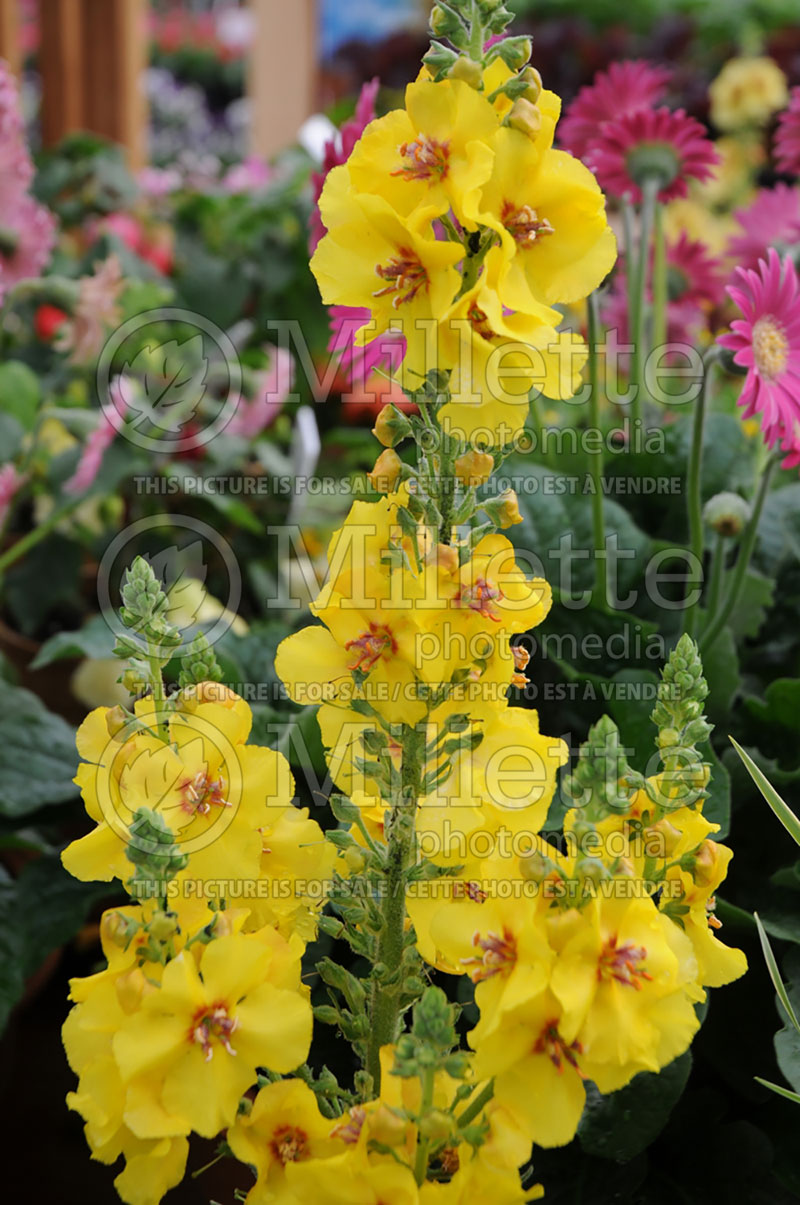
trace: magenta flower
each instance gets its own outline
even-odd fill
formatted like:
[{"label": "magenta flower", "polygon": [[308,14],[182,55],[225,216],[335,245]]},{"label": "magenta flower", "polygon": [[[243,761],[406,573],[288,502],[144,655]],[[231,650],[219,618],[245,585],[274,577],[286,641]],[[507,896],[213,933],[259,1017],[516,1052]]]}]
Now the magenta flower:
[{"label": "magenta flower", "polygon": [[3,528],[8,518],[13,499],[25,479],[12,463],[6,463],[0,469],[0,529]]},{"label": "magenta flower", "polygon": [[728,288],[728,293],[744,317],[731,322],[731,332],[718,338],[720,345],[732,352],[735,364],[747,369],[746,379],[738,402],[746,419],[758,413],[766,445],[772,448],[778,445],[788,454],[783,467],[792,467],[800,462],[800,283],[794,264],[788,259],[782,261],[775,249],[770,247],[766,259],[759,262],[757,269],[736,269],[735,284]]},{"label": "magenta flower", "polygon": [[[75,495],[85,494],[95,481],[100,470],[106,450],[111,444],[124,419],[127,408],[127,402],[121,378],[115,378],[109,389],[109,405],[104,405],[99,415],[97,424],[88,437],[75,472],[64,484],[65,493]],[[114,421],[108,412],[112,406],[119,421]]]},{"label": "magenta flower", "polygon": [[667,243],[666,256],[668,275],[668,289],[670,302],[689,303],[709,307],[719,304],[723,299],[723,283],[720,260],[711,254],[706,244],[691,238],[682,230],[677,240]]},{"label": "magenta flower", "polygon": [[370,311],[364,308],[334,306],[329,309],[331,335],[327,348],[328,353],[336,357],[340,371],[345,375],[351,390],[357,386],[363,388],[372,373],[379,368],[391,376],[395,373],[402,362],[406,348],[405,338],[400,331],[387,330],[364,346],[355,345],[356,331],[371,319]]},{"label": "magenta flower", "polygon": [[790,175],[800,175],[800,87],[796,87],[791,90],[789,106],[780,115],[775,136],[774,147],[776,163],[779,170]]},{"label": "magenta flower", "polygon": [[346,162],[366,127],[376,117],[375,104],[380,84],[377,77],[362,86],[353,117],[343,123],[338,133],[338,137],[329,141],[325,145],[321,172],[311,174],[314,206],[311,219],[311,234],[309,244],[309,254],[313,252],[326,231],[320,216],[318,203],[327,175],[333,168]]},{"label": "magenta flower", "polygon": [[740,267],[754,268],[764,255],[769,245],[776,244],[787,247],[800,242],[800,191],[785,183],[778,183],[773,189],[761,189],[755,199],[749,206],[735,212],[734,216],[743,233],[733,235],[728,244],[727,253]]},{"label": "magenta flower", "polygon": [[707,180],[718,162],[718,155],[703,126],[680,109],[673,111],[664,106],[654,109],[640,109],[603,124],[597,135],[596,146],[591,159],[591,165],[602,188],[616,197],[626,197],[638,203],[642,197],[642,183],[647,176],[656,176],[659,181],[658,199],[663,202],[686,195],[688,179]]},{"label": "magenta flower", "polygon": [[569,152],[591,166],[598,143],[598,134],[604,122],[616,120],[622,116],[652,106],[663,99],[665,88],[671,77],[671,71],[643,60],[627,60],[611,64],[607,71],[597,72],[592,84],[583,87],[569,106],[558,128],[560,143]]},{"label": "magenta flower", "polygon": [[268,368],[258,376],[258,386],[255,397],[248,401],[241,401],[227,428],[227,432],[251,439],[261,434],[275,419],[281,411],[291,390],[293,377],[293,358],[286,348],[270,348],[270,363]]}]

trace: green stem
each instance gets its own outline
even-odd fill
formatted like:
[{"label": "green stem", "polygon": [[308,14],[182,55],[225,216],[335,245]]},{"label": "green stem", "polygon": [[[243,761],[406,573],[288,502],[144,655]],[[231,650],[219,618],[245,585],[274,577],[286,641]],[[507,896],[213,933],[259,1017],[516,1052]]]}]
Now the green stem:
[{"label": "green stem", "polygon": [[479,9],[476,0],[473,0],[470,19],[471,30],[469,48],[470,57],[477,62],[483,62],[484,31]]},{"label": "green stem", "polygon": [[149,666],[157,732],[160,739],[169,745],[169,726],[166,711],[166,703],[163,679],[161,666],[162,662],[157,652],[149,645],[147,661]]},{"label": "green stem", "polygon": [[[603,453],[601,440],[597,438],[591,441],[592,449],[589,453],[589,470],[593,486],[591,502],[595,567],[595,589],[596,601],[602,604],[606,601],[605,537],[603,485]],[[589,370],[590,393],[589,400],[589,427],[600,435],[600,383],[598,343],[599,335],[599,318],[596,292],[588,297],[587,308],[588,318]]]},{"label": "green stem", "polygon": [[[426,1177],[430,1144],[430,1138],[421,1136],[418,1140],[415,1163],[414,1174],[418,1185],[422,1185]],[[429,1111],[433,1103],[434,1085],[434,1071],[430,1068],[424,1068],[421,1078],[422,1084],[422,1094],[419,1113],[421,1119]]]},{"label": "green stem", "polygon": [[382,966],[381,979],[373,977],[370,1001],[370,1032],[365,1063],[366,1069],[372,1078],[373,1095],[379,1095],[381,1082],[380,1051],[382,1046],[393,1043],[396,1038],[400,1009],[401,972],[405,945],[405,897],[407,873],[414,849],[414,814],[420,790],[420,753],[424,746],[424,731],[406,727],[403,749],[402,784],[399,798],[394,799],[391,815],[386,827],[387,849],[382,907],[382,925],[377,944],[376,963]]},{"label": "green stem", "polygon": [[712,622],[718,608],[720,599],[726,554],[726,537],[718,533],[712,555],[709,591],[706,602],[706,627]]},{"label": "green stem", "polygon": [[768,462],[764,470],[752,514],[744,534],[726,598],[720,610],[701,636],[699,643],[701,653],[707,653],[722,631],[737,603],[746,575],[755,546],[759,522],[777,463],[777,457],[773,456]]},{"label": "green stem", "polygon": [[54,530],[56,526],[85,500],[85,496],[81,495],[71,499],[53,512],[44,520],[20,539],[0,556],[0,574],[39,543]]},{"label": "green stem", "polygon": [[[704,363],[704,375],[701,389],[695,408],[688,467],[688,516],[690,549],[697,563],[702,566],[704,549],[702,509],[702,466],[706,408],[713,361],[707,359]],[[697,606],[689,608],[684,606],[683,629],[689,636],[693,634]]]},{"label": "green stem", "polygon": [[459,1128],[463,1129],[467,1125],[474,1120],[493,1097],[494,1093],[494,1081],[490,1080],[459,1116],[457,1120]]},{"label": "green stem", "polygon": [[640,211],[640,236],[630,319],[633,348],[633,382],[635,389],[632,405],[632,416],[634,421],[641,420],[645,390],[645,366],[647,358],[645,331],[646,296],[650,251],[650,246],[654,212],[659,186],[659,179],[649,177],[643,184],[643,199]]},{"label": "green stem", "polygon": [[657,349],[664,348],[667,341],[667,316],[668,284],[664,222],[664,207],[656,201],[655,208],[653,277],[653,324],[652,337],[653,347]]}]

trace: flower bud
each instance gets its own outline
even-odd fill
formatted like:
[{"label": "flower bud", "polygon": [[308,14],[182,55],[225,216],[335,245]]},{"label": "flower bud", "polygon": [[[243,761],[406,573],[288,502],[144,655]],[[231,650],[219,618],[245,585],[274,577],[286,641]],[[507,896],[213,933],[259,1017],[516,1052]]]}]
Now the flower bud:
[{"label": "flower bud", "polygon": [[125,1013],[132,1014],[137,1011],[145,994],[149,994],[147,978],[142,970],[137,967],[118,977],[115,983],[115,989],[119,1005]]},{"label": "flower bud", "polygon": [[524,521],[520,512],[517,495],[514,490],[508,489],[494,499],[484,503],[483,508],[495,524],[503,530]]},{"label": "flower bud", "polygon": [[454,1120],[451,1114],[438,1109],[434,1109],[424,1115],[419,1121],[419,1131],[422,1136],[436,1142],[452,1138],[454,1134]]},{"label": "flower bud", "polygon": [[459,551],[456,545],[433,544],[425,557],[426,564],[435,565],[450,576],[459,570]]},{"label": "flower bud", "polygon": [[707,502],[703,510],[703,518],[707,525],[718,534],[725,538],[732,538],[740,535],[751,516],[751,508],[747,501],[737,494],[725,491],[716,495]]},{"label": "flower bud", "polygon": [[116,705],[108,710],[106,714],[106,725],[108,733],[111,737],[115,737],[127,727],[128,723],[128,718],[124,710],[120,705]]},{"label": "flower bud", "polygon": [[159,941],[165,941],[171,939],[179,933],[180,929],[178,922],[177,914],[173,912],[167,912],[159,910],[154,913],[147,927],[153,938]]},{"label": "flower bud", "polygon": [[364,867],[366,863],[365,857],[362,851],[352,846],[346,850],[343,856],[345,864],[351,873],[358,874]]},{"label": "flower bud", "polygon": [[412,427],[405,415],[393,404],[385,404],[378,415],[372,432],[382,445],[387,448],[394,447],[411,434]]},{"label": "flower bud", "polygon": [[536,104],[543,89],[543,83],[542,78],[538,70],[529,64],[523,70],[520,74],[520,78],[529,85],[527,89],[523,97],[533,104]]},{"label": "flower bud", "polygon": [[528,100],[520,96],[514,103],[508,117],[508,125],[534,139],[539,133],[541,128],[541,114],[538,108]]},{"label": "flower bud", "polygon": [[450,78],[460,80],[476,90],[479,86],[482,79],[482,69],[480,64],[465,54],[460,54],[448,73]]},{"label": "flower bud", "polygon": [[368,1114],[367,1120],[369,1137],[373,1140],[390,1147],[398,1146],[405,1141],[407,1129],[407,1122],[381,1101],[374,1112]]},{"label": "flower bud", "polygon": [[520,869],[523,878],[528,881],[541,883],[557,870],[556,864],[550,858],[536,850],[531,853],[523,856],[519,859]]},{"label": "flower bud", "polygon": [[389,494],[393,491],[400,477],[403,466],[402,462],[396,452],[390,448],[386,448],[379,456],[372,470],[366,477],[375,491],[382,494]]},{"label": "flower bud", "polygon": [[456,459],[454,466],[455,476],[467,487],[477,487],[486,483],[494,470],[494,459],[491,454],[471,449]]},{"label": "flower bud", "polygon": [[657,742],[660,749],[672,748],[678,745],[680,741],[680,733],[675,729],[670,726],[659,731],[657,738]]}]

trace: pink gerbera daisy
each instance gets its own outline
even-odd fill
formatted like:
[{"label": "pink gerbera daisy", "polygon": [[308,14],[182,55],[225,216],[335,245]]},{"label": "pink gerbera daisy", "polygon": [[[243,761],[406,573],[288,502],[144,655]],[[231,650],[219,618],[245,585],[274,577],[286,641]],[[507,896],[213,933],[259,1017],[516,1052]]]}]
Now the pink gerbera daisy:
[{"label": "pink gerbera daisy", "polygon": [[789,467],[800,462],[800,284],[794,264],[788,259],[782,261],[775,249],[770,247],[766,259],[759,262],[757,269],[736,269],[735,282],[727,291],[744,317],[731,323],[731,332],[718,338],[720,345],[733,352],[734,362],[748,371],[739,401],[746,419],[758,413],[766,445],[770,447],[780,446],[788,455],[783,465]]},{"label": "pink gerbera daisy", "polygon": [[718,160],[718,155],[703,126],[681,109],[673,111],[664,106],[654,109],[640,109],[603,124],[600,129],[591,159],[593,169],[602,188],[617,197],[628,197],[635,202],[642,199],[642,183],[650,175],[659,180],[658,199],[663,202],[686,195],[688,178],[704,181],[710,177]]},{"label": "pink gerbera daisy", "polygon": [[779,171],[792,175],[800,175],[800,87],[792,88],[789,106],[779,117],[774,146],[776,163]]},{"label": "pink gerbera daisy", "polygon": [[784,183],[778,183],[773,189],[761,189],[755,199],[749,206],[735,212],[734,216],[742,232],[733,236],[729,241],[727,253],[741,267],[755,267],[770,245],[790,246],[800,241],[800,191]]},{"label": "pink gerbera daisy", "polygon": [[50,259],[56,236],[56,220],[50,211],[26,194],[16,200],[14,208],[0,218],[0,300],[10,287],[24,279],[38,277]]},{"label": "pink gerbera daisy", "polygon": [[668,242],[666,250],[669,298],[671,302],[690,303],[698,305],[713,306],[721,302],[723,294],[723,284],[720,261],[711,254],[705,243],[690,238],[683,230],[676,240]]},{"label": "pink gerbera daisy", "polygon": [[597,143],[598,131],[603,122],[615,120],[625,114],[652,106],[663,98],[665,88],[671,77],[671,71],[643,60],[629,60],[612,63],[607,70],[597,73],[592,84],[583,87],[569,106],[559,126],[559,142],[568,151],[591,166]]}]

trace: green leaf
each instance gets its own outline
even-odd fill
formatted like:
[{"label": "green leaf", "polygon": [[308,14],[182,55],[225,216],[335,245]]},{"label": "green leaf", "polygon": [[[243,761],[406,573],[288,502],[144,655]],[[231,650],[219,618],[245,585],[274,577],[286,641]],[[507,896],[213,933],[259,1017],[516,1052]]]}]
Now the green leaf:
[{"label": "green leaf", "polygon": [[60,660],[80,657],[98,660],[112,657],[115,638],[104,618],[96,614],[82,628],[75,631],[60,632],[47,640],[40,648],[30,666],[31,670],[36,670]]},{"label": "green leaf", "polygon": [[777,724],[793,732],[800,732],[800,679],[786,678],[778,678],[769,683],[765,689],[763,700],[753,697],[745,698],[745,705],[750,713],[758,720],[770,726]]},{"label": "green leaf", "polygon": [[81,926],[93,904],[109,895],[108,884],[84,883],[74,879],[64,870],[57,855],[49,855],[35,860],[27,865],[18,879],[13,879],[0,867],[0,1031],[5,1025],[11,1010],[23,994],[26,980],[35,973],[50,953],[70,939]]},{"label": "green leaf", "polygon": [[777,994],[795,1030],[800,1034],[800,1027],[786,988],[784,984],[773,952],[767,935],[757,912],[753,914],[757,926],[762,949],[770,977]]},{"label": "green leaf", "polygon": [[796,1103],[800,1103],[800,1095],[785,1088],[763,1079],[759,1077],[754,1077],[756,1081],[781,1096]]},{"label": "green leaf", "polygon": [[705,706],[709,720],[716,725],[724,724],[728,719],[735,699],[741,688],[741,677],[736,642],[730,627],[725,627],[709,650],[703,652],[703,671],[710,690]]},{"label": "green leaf", "polygon": [[774,601],[775,581],[751,570],[745,576],[744,582],[733,613],[728,621],[728,625],[738,640],[757,636]]},{"label": "green leaf", "polygon": [[636,768],[644,767],[655,752],[656,729],[650,719],[650,710],[657,697],[659,676],[651,670],[624,669],[613,675],[610,685],[614,688],[609,700],[609,710],[619,729],[623,745],[633,751],[628,758]]},{"label": "green leaf", "polygon": [[26,432],[30,432],[35,424],[40,401],[40,391],[38,378],[31,368],[19,361],[10,360],[0,365],[0,412],[15,419]]},{"label": "green leaf", "polygon": [[788,806],[746,752],[739,745],[731,736],[730,740],[759,790],[787,831],[796,843],[800,846],[800,821],[794,813]]},{"label": "green leaf", "polygon": [[75,745],[75,730],[62,718],[50,712],[34,694],[21,688],[8,686],[0,694],[0,815],[15,818],[25,816],[46,805],[61,803],[75,797],[77,789],[72,781],[78,760]]},{"label": "green leaf", "polygon": [[730,824],[731,804],[731,780],[727,767],[719,760],[711,743],[707,743],[700,747],[703,756],[710,766],[710,780],[707,788],[707,795],[703,803],[703,814],[707,820],[720,826],[720,832],[714,835],[717,840],[722,840],[727,836]]},{"label": "green leaf", "polygon": [[657,1074],[639,1073],[627,1086],[607,1096],[602,1095],[593,1085],[587,1085],[587,1102],[577,1133],[581,1146],[586,1153],[623,1163],[632,1159],[654,1141],[666,1124],[687,1083],[692,1064],[691,1052],[687,1051]]},{"label": "green leaf", "polygon": [[781,1071],[794,1090],[800,1091],[800,1031],[795,1028],[786,1027],[775,1034],[774,1044],[777,1061]]}]

